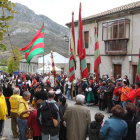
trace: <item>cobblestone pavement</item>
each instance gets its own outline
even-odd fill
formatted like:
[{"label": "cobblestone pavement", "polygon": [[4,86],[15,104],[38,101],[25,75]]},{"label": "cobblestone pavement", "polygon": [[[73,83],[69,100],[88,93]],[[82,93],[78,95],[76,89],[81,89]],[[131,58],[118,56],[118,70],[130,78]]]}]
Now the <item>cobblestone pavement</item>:
[{"label": "cobblestone pavement", "polygon": [[[4,125],[4,128],[3,137],[6,137],[6,140],[17,140],[17,138],[13,138],[12,132],[11,129],[11,119],[7,119]],[[104,120],[108,119],[108,118],[110,114],[107,114],[106,111],[100,111],[98,110],[98,106],[93,106],[89,107],[86,107],[90,110],[91,116],[91,120],[94,120],[94,115],[98,112],[99,112],[103,113],[105,117]],[[67,102],[69,106],[76,104],[75,103],[75,101],[73,100],[68,100]],[[88,140],[88,138],[86,139]]]}]

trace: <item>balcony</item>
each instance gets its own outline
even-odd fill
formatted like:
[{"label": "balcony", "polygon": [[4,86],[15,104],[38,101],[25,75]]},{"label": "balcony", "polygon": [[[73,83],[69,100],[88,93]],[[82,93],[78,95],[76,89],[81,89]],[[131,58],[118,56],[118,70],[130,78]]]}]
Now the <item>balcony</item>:
[{"label": "balcony", "polygon": [[126,40],[123,39],[121,40],[115,40],[109,41],[105,41],[105,54],[110,55],[126,55],[127,53],[127,44],[128,40],[124,39]]}]

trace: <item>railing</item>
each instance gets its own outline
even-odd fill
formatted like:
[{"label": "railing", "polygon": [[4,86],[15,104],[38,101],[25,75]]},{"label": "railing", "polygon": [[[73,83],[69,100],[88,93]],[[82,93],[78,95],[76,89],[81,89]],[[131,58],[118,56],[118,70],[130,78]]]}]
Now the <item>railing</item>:
[{"label": "railing", "polygon": [[105,41],[105,52],[106,54],[115,55],[119,55],[117,54],[123,55],[127,53],[127,44],[128,40],[112,40],[110,41]]}]

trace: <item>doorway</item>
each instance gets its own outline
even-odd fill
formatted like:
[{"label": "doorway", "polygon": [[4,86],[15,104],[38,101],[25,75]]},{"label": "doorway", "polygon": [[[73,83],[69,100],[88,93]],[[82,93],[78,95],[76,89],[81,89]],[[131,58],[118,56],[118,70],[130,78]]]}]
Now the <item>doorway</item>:
[{"label": "doorway", "polygon": [[116,76],[119,75],[121,76],[122,69],[122,65],[120,64],[114,64],[114,77],[116,80]]}]

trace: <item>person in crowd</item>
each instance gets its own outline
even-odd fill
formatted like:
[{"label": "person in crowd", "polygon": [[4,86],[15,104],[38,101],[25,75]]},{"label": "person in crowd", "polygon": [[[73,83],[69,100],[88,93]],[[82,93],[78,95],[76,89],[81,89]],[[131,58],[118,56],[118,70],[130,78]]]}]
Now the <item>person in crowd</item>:
[{"label": "person in crowd", "polygon": [[4,125],[4,121],[6,121],[6,117],[8,114],[7,110],[7,106],[5,98],[3,94],[3,88],[4,87],[0,86],[0,139],[2,136],[2,130]]},{"label": "person in crowd", "polygon": [[116,83],[120,81],[121,77],[119,74],[116,76]]},{"label": "person in crowd", "polygon": [[85,98],[83,95],[77,95],[76,98],[76,104],[67,108],[64,114],[63,118],[66,123],[67,127],[67,139],[70,140],[85,140],[87,136],[88,126],[91,122],[91,117],[90,112],[87,108],[83,106]]},{"label": "person in crowd", "polygon": [[60,85],[61,91],[63,95],[64,92],[64,85],[65,81],[63,77],[64,76],[61,76]]},{"label": "person in crowd", "polygon": [[36,101],[40,99],[43,100],[47,100],[47,92],[44,90],[45,86],[43,83],[41,86],[41,90],[37,92],[36,93],[35,95]]},{"label": "person in crowd", "polygon": [[[66,135],[66,131],[67,133],[66,128],[64,125],[64,121],[63,118],[60,122],[60,126],[59,135],[59,140],[67,140]],[[58,102],[61,107],[62,113],[63,116],[67,107],[66,104],[66,99],[63,95],[61,98],[61,96],[58,98]]]},{"label": "person in crowd", "polygon": [[37,81],[33,75],[32,77],[31,81],[32,79],[31,87],[37,83]]},{"label": "person in crowd", "polygon": [[[30,113],[28,120],[28,127],[32,129],[33,131],[33,140],[42,140],[41,131],[42,133],[41,128],[42,127],[38,125],[37,120],[37,109],[35,109],[35,111]],[[37,108],[39,108],[41,103],[44,101],[40,99],[38,99],[36,103]]]},{"label": "person in crowd", "polygon": [[113,96],[112,100],[113,106],[114,106],[120,103],[120,101],[121,89],[120,84],[122,83],[118,82],[117,81],[116,86],[113,92]]},{"label": "person in crowd", "polygon": [[82,80],[82,94],[86,97],[87,92],[86,91],[87,86],[88,86],[87,80],[88,79],[84,78]]},{"label": "person in crowd", "polygon": [[115,79],[111,74],[110,79],[113,83],[115,86]]},{"label": "person in crowd", "polygon": [[55,97],[54,99],[57,103],[58,101],[58,97],[61,96],[61,92],[60,83],[58,79],[55,80],[55,85],[53,90],[55,91]]},{"label": "person in crowd", "polygon": [[105,104],[105,100],[107,99],[105,94],[104,90],[107,90],[106,83],[107,82],[103,81],[101,86],[99,88],[97,92],[98,93],[99,103],[99,110],[103,110],[102,111],[104,110],[106,105]]},{"label": "person in crowd", "polygon": [[107,113],[111,113],[112,103],[113,92],[115,87],[114,86],[112,81],[110,79],[108,82],[108,86],[107,90],[104,90],[105,94],[107,94],[107,106],[108,108]]},{"label": "person in crowd", "polygon": [[65,80],[66,89],[65,90],[65,95],[67,95],[68,87],[68,82],[69,78],[68,76]]},{"label": "person in crowd", "polygon": [[69,96],[72,100],[72,83],[69,79],[68,81],[68,90],[67,99],[69,99]]},{"label": "person in crowd", "polygon": [[78,94],[81,94],[82,88],[82,83],[80,78],[78,78],[78,80],[76,84],[78,88]]},{"label": "person in crowd", "polygon": [[29,108],[28,104],[29,98],[30,100],[31,95],[29,91],[27,91],[23,93],[23,96],[18,105],[18,114],[17,121],[19,129],[20,134],[19,139],[20,140],[27,140],[29,139],[25,138],[26,128],[27,130],[28,126],[27,122],[30,112],[33,112],[34,110],[33,108]]},{"label": "person in crowd", "polygon": [[92,121],[88,128],[89,140],[101,140],[99,133],[100,133],[100,130],[102,126],[101,126],[103,122],[104,116],[102,113],[96,113],[94,119],[95,117],[95,121]]},{"label": "person in crowd", "polygon": [[13,95],[10,97],[9,102],[10,100],[11,110],[11,127],[14,138],[17,138],[18,136],[17,122],[16,117],[17,119],[18,107],[19,101],[21,100],[22,96],[20,96],[20,89],[16,87],[13,89]]},{"label": "person in crowd", "polygon": [[9,79],[6,79],[6,82],[3,86],[3,94],[5,97],[7,105],[8,114],[8,118],[12,117],[11,116],[11,113],[10,112],[11,108],[9,100],[10,96],[14,95],[13,94],[13,91],[11,86],[10,83]]},{"label": "person in crowd", "polygon": [[103,138],[105,139],[103,140],[123,140],[121,139],[127,136],[128,129],[127,124],[124,120],[121,119],[124,114],[123,108],[119,105],[117,105],[111,109],[112,114],[113,116],[106,120],[101,130],[100,131],[100,137]]},{"label": "person in crowd", "polygon": [[89,82],[89,86],[87,86],[86,90],[87,94],[87,98],[85,99],[88,106],[90,106],[94,104],[95,103],[95,99],[93,91],[93,80],[90,80]]},{"label": "person in crowd", "polygon": [[130,84],[129,88],[130,90],[130,92],[128,94],[124,93],[126,95],[127,99],[126,103],[127,102],[133,102],[131,103],[135,104],[135,93],[136,95],[135,89],[135,85],[134,84]]},{"label": "person in crowd", "polygon": [[126,113],[123,118],[124,122],[125,120],[128,126],[128,132],[126,138],[122,139],[125,140],[136,140],[136,124],[140,121],[140,117],[139,117],[135,115],[137,110],[136,105],[132,103],[128,102],[126,105]]},{"label": "person in crowd", "polygon": [[125,113],[125,107],[127,99],[126,93],[127,95],[130,91],[129,87],[127,87],[127,82],[125,81],[123,81],[123,86],[121,90],[120,89],[121,93],[121,102]]},{"label": "person in crowd", "polygon": [[107,82],[107,77],[108,76],[104,75],[102,80],[106,82]]},{"label": "person in crowd", "polygon": [[40,106],[37,112],[37,119],[38,123],[42,126],[42,140],[49,140],[49,135],[51,140],[57,140],[58,138],[58,132],[59,130],[57,125],[55,128],[53,121],[53,119],[57,120],[59,122],[62,117],[62,113],[60,105],[54,100],[55,94],[55,92],[53,91],[49,91],[48,94],[48,100],[44,100]]},{"label": "person in crowd", "polygon": [[136,94],[135,93],[136,101],[136,105],[138,108],[138,115],[140,118],[140,82],[138,82],[135,84]]},{"label": "person in crowd", "polygon": [[129,86],[129,80],[127,75],[125,75],[123,81],[124,79],[127,83],[128,88]]},{"label": "person in crowd", "polygon": [[[39,83],[30,91],[32,91],[34,96],[33,97],[31,104],[31,107],[36,108],[37,108],[36,105],[37,98],[36,97],[36,93],[40,91],[41,89]],[[31,99],[30,100],[31,102]]]}]

